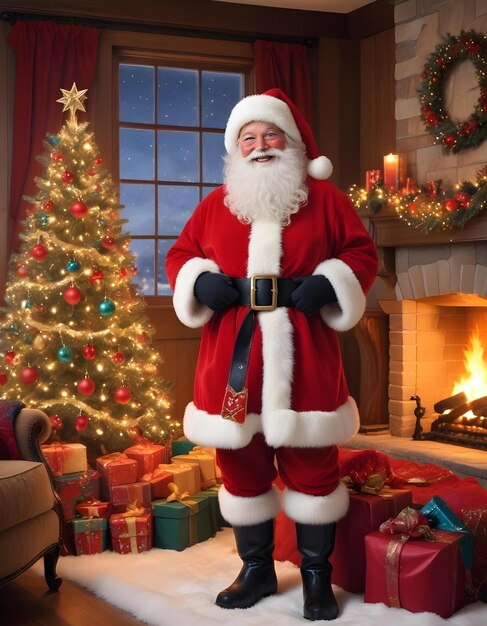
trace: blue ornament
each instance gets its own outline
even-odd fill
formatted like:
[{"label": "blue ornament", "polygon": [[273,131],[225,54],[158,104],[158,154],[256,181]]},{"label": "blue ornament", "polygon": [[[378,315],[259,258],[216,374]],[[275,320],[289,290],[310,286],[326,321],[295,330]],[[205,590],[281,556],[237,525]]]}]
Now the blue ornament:
[{"label": "blue ornament", "polygon": [[107,317],[111,316],[115,311],[115,304],[116,303],[106,298],[99,304],[98,309],[101,316]]},{"label": "blue ornament", "polygon": [[66,364],[71,362],[73,357],[73,353],[71,349],[69,347],[63,346],[58,350],[57,355],[58,360],[60,363],[64,363]]},{"label": "blue ornament", "polygon": [[52,146],[56,146],[58,145],[60,141],[59,137],[55,136],[50,136],[48,140],[49,142]]},{"label": "blue ornament", "polygon": [[69,260],[66,266],[66,270],[71,273],[74,273],[79,271],[81,266],[79,262],[75,259],[70,259],[72,260]]},{"label": "blue ornament", "polygon": [[25,334],[23,338],[24,342],[24,344],[29,345],[31,345],[33,342],[33,338],[31,334]]},{"label": "blue ornament", "polygon": [[23,300],[21,304],[22,308],[26,309],[30,309],[32,306],[32,305],[31,301],[27,299],[28,300]]},{"label": "blue ornament", "polygon": [[39,215],[39,226],[42,228],[46,228],[48,225],[49,221],[49,217],[47,214],[43,213]]},{"label": "blue ornament", "polygon": [[12,332],[14,334],[19,334],[19,328],[17,324],[12,324],[9,328],[10,332]]}]

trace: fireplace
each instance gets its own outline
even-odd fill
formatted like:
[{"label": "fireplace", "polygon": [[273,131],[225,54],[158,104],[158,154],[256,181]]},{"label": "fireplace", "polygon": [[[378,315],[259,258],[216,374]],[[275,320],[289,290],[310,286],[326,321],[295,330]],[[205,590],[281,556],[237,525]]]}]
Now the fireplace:
[{"label": "fireplace", "polygon": [[[389,282],[394,299],[379,300],[380,307],[388,317],[388,362],[387,409],[390,434],[401,437],[416,437],[419,424],[424,438],[487,450],[487,388],[482,388],[471,395],[457,386],[469,368],[465,353],[475,337],[480,353],[485,346],[487,352],[487,218],[478,218],[461,231],[441,231],[427,234],[408,227],[391,211],[370,217],[370,229],[375,239],[381,261],[379,274],[382,280]],[[419,423],[417,398],[421,401],[421,419]]]}]

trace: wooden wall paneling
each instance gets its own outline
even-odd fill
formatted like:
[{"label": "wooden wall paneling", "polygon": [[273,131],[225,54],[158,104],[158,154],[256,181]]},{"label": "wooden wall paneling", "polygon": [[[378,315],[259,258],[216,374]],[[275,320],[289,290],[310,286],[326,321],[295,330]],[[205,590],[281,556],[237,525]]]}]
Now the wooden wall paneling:
[{"label": "wooden wall paneling", "polygon": [[377,125],[377,96],[375,88],[376,80],[376,66],[375,62],[376,54],[376,41],[374,36],[363,39],[360,43],[360,71],[360,165],[361,170],[360,175],[359,186],[364,186],[364,171],[371,169],[382,169],[381,162],[377,160],[376,149]]},{"label": "wooden wall paneling", "polygon": [[340,158],[341,151],[340,130],[338,122],[340,116],[338,91],[337,86],[339,82],[340,65],[337,61],[340,52],[339,41],[335,39],[319,39],[316,105],[314,115],[317,120],[318,132],[316,139],[320,153],[327,156],[333,164],[333,172],[329,180],[339,185],[341,173]]},{"label": "wooden wall paneling", "polygon": [[376,127],[377,133],[377,140],[376,149],[378,157],[396,151],[396,131],[395,108],[395,37],[394,28],[376,34],[376,83],[377,105],[376,109],[377,121]]}]

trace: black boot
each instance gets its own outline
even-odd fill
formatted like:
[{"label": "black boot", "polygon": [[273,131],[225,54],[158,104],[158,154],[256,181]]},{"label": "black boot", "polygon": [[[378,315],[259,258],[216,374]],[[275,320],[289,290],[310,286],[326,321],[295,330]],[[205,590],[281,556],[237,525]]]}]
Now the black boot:
[{"label": "black boot", "polygon": [[331,580],[332,567],[328,559],[333,552],[335,539],[335,523],[320,525],[312,525],[296,523],[297,545],[302,558],[301,573],[303,584],[304,606],[303,616],[309,620],[335,620],[338,615],[338,605],[332,589]]},{"label": "black boot", "polygon": [[243,566],[234,583],[218,594],[216,601],[217,605],[224,608],[249,608],[263,598],[274,594],[277,590],[277,580],[275,572],[273,559],[274,541],[274,519],[252,526],[238,526],[233,528],[238,553],[243,562]]}]

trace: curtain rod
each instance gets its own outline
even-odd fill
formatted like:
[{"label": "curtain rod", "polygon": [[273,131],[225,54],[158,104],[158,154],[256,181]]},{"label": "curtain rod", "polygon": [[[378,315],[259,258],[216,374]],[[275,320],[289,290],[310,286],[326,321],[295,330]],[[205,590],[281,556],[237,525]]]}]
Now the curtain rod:
[{"label": "curtain rod", "polygon": [[12,24],[19,20],[34,21],[47,21],[61,24],[89,26],[101,29],[108,29],[183,36],[254,43],[257,40],[263,40],[284,43],[299,43],[311,48],[318,47],[318,40],[314,38],[300,38],[271,36],[267,34],[264,36],[239,34],[231,32],[213,31],[168,26],[164,25],[103,20],[55,15],[27,14],[4,11],[0,13],[0,21]]}]

